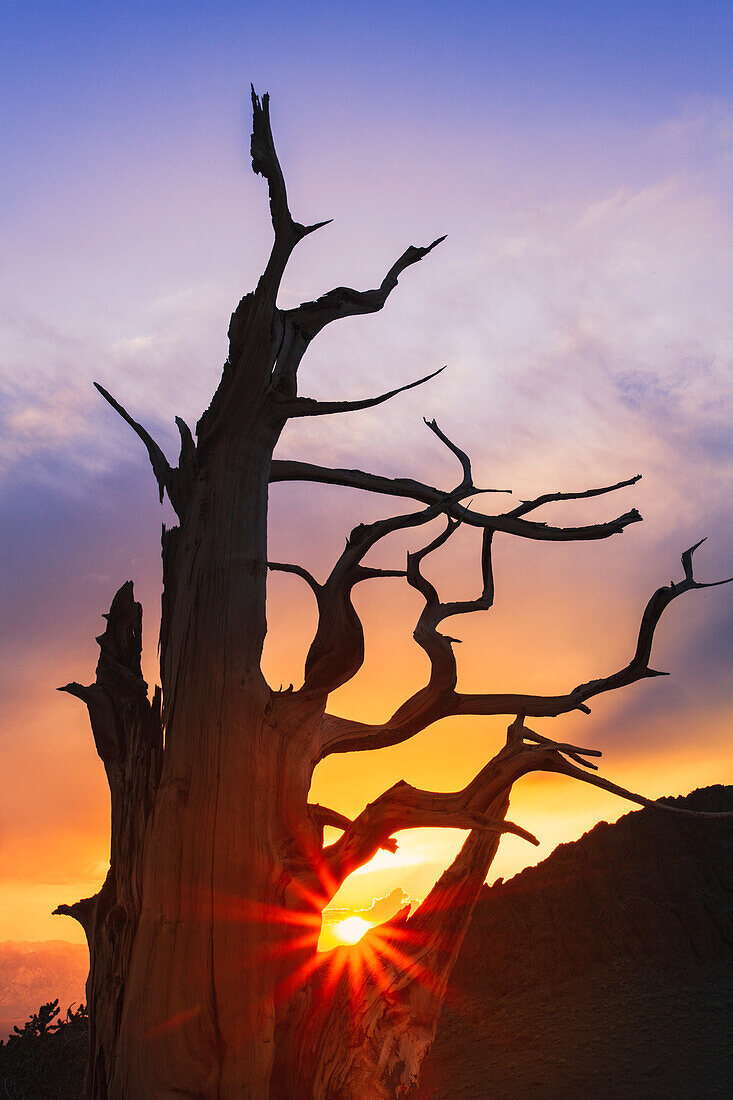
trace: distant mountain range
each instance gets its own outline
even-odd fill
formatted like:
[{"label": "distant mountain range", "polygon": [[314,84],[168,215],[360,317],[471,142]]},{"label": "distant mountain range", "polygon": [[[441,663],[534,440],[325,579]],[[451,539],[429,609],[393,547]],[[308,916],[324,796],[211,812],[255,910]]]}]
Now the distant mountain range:
[{"label": "distant mountain range", "polygon": [[[524,1100],[530,1096],[543,1100],[691,1100],[733,1097],[733,821],[696,820],[648,809],[629,813],[614,824],[601,823],[575,842],[559,846],[545,861],[483,891],[452,976],[451,989],[417,1095],[423,1100]],[[696,810],[733,811],[733,787],[713,786],[668,802]]]},{"label": "distant mountain range", "polygon": [[85,1003],[86,999],[84,990],[88,969],[88,951],[86,946],[53,940],[38,942],[7,941],[0,943],[0,1040],[12,1031],[14,1025],[20,1025],[45,1002],[57,998],[63,1014],[72,1003]]}]

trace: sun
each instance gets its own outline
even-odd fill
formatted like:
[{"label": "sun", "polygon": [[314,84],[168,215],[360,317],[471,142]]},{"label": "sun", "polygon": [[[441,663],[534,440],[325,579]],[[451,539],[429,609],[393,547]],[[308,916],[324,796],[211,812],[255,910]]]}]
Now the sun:
[{"label": "sun", "polygon": [[357,916],[351,916],[341,921],[333,927],[333,932],[343,943],[352,944],[357,943],[372,926],[371,923]]}]

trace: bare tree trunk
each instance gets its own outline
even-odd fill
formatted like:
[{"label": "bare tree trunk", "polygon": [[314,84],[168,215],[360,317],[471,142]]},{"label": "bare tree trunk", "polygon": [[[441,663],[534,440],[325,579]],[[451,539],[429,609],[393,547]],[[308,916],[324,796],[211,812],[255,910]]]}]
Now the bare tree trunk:
[{"label": "bare tree trunk", "polygon": [[[692,549],[683,553],[684,580],[654,592],[643,614],[635,654],[624,669],[556,695],[459,694],[452,638],[438,629],[446,618],[489,609],[493,601],[492,539],[496,533],[540,541],[598,540],[620,532],[641,518],[634,509],[609,522],[574,528],[551,527],[525,517],[547,502],[607,494],[632,485],[637,476],[600,489],[542,495],[495,516],[476,511],[464,501],[477,495],[468,458],[432,421],[427,426],[461,463],[462,479],[448,492],[414,481],[272,459],[286,420],[371,407],[433,376],[361,401],[316,401],[297,395],[297,368],[311,340],[333,320],[381,309],[403,271],[440,244],[405,250],[375,290],[339,288],[287,312],[275,305],[280,280],[295,244],[321,225],[303,226],[292,219],[270,128],[268,103],[253,96],[252,167],[267,179],[275,241],[257,290],[243,298],[230,320],[229,354],[218,389],[193,435],[181,420],[179,465],[173,468],[145,429],[100,385],[100,392],[145,443],[162,496],[166,491],[180,523],[163,534],[163,592],[160,647],[162,691],[149,702],[140,669],[142,611],[128,581],[111,603],[94,685],[65,687],[88,705],[95,742],[110,784],[112,822],[110,872],[97,896],[57,909],[83,923],[89,944],[90,1065],[87,1100],[389,1100],[409,1091],[432,1041],[450,973],[502,831],[537,840],[505,819],[512,784],[529,770],[554,770],[648,805],[648,801],[586,771],[598,752],[552,741],[526,727],[523,720],[588,710],[588,699],[658,674],[649,664],[654,630],[665,608],[681,593],[705,586],[693,578]],[[403,742],[442,717],[465,714],[515,715],[505,748],[460,792],[429,792],[400,781],[353,819],[307,802],[313,769],[329,753],[372,749]],[[416,912],[373,930],[359,947],[320,956],[316,950],[322,911],[346,877],[382,848],[394,851],[400,829],[439,825],[471,831],[460,853]],[[383,723],[375,725],[327,714],[328,695],[355,675],[364,660],[364,636],[351,596],[356,583],[401,576],[425,601],[413,636],[429,658],[430,678]],[[320,584],[303,566],[267,561],[268,484],[283,480],[321,481],[412,499],[419,509],[355,528],[326,581]],[[267,568],[294,572],[310,585],[318,605],[318,623],[299,690],[272,691],[261,673]],[[481,593],[473,600],[443,602],[421,571],[422,560],[445,544],[460,524],[481,529]],[[395,531],[422,526],[440,517],[448,521],[444,531],[409,557],[403,571],[364,566],[370,548]],[[341,828],[339,841],[324,847],[324,824]]]},{"label": "bare tree trunk", "polygon": [[63,689],[87,702],[97,750],[105,766],[111,794],[111,854],[109,871],[99,894],[70,906],[62,905],[54,912],[75,917],[84,927],[90,951],[90,969],[87,985],[90,1032],[90,1058],[87,1082],[87,1096],[106,1099],[117,1056],[123,1009],[131,958],[141,914],[143,854],[160,773],[163,747],[159,691],[150,704],[140,668],[142,609],[133,599],[132,584],[126,583],[112,601],[105,632],[98,639],[101,650],[95,683],[87,688],[73,682]]},{"label": "bare tree trunk", "polygon": [[[128,977],[121,1031],[119,1064],[109,1096],[172,1095],[225,1099],[242,1096],[267,1097],[274,1050],[275,994],[284,969],[295,961],[286,945],[304,934],[297,924],[277,920],[277,915],[295,909],[288,895],[287,849],[308,826],[307,798],[312,766],[305,713],[297,731],[290,728],[260,672],[260,658],[265,632],[266,531],[269,460],[279,430],[264,398],[252,401],[251,387],[244,410],[235,409],[236,435],[220,426],[205,438],[181,527],[166,536],[164,616],[161,658],[166,744],[161,780],[143,862],[143,905]],[[213,410],[223,422],[231,415],[233,392]]]}]

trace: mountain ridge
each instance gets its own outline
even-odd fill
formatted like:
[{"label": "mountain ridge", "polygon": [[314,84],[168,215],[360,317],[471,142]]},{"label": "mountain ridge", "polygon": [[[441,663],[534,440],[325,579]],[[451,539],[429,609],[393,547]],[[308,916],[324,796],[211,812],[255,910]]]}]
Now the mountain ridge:
[{"label": "mountain ridge", "polygon": [[20,1026],[42,1003],[58,998],[64,1012],[70,1005],[86,1002],[85,985],[88,969],[88,950],[86,946],[62,940],[35,941],[10,940],[0,942],[0,1039],[4,1039],[16,1026]]},{"label": "mountain ridge", "polygon": [[[519,1100],[533,1094],[548,1100],[617,1100],[622,1096],[666,1098],[733,1096],[733,835],[733,820],[693,819],[643,808],[629,813],[612,824],[600,822],[576,841],[560,845],[543,862],[483,889],[452,975],[450,991],[417,1095],[423,1100],[466,1100],[490,1094],[493,1100]],[[664,801],[693,809],[717,812],[733,811],[733,786],[716,785]]]}]

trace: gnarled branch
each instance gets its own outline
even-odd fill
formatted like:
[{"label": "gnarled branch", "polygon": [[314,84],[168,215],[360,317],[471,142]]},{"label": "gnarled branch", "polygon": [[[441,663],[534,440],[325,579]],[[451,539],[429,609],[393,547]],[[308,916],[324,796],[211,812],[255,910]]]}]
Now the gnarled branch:
[{"label": "gnarled branch", "polygon": [[[431,682],[408,700],[383,725],[354,722],[334,716],[325,716],[323,724],[323,755],[383,747],[403,742],[441,718],[457,715],[519,714],[535,717],[554,717],[577,709],[589,714],[587,700],[603,693],[630,685],[644,679],[664,675],[649,666],[655,630],[664,611],[674,599],[689,591],[729,583],[733,578],[715,582],[698,582],[693,576],[692,557],[700,542],[683,553],[682,560],[685,576],[682,581],[659,588],[650,598],[642,616],[635,653],[627,665],[610,675],[579,685],[567,693],[555,696],[495,693],[461,694],[454,691],[448,675],[439,681],[431,676]],[[448,670],[448,647],[438,634],[431,643]]]},{"label": "gnarled branch", "polygon": [[401,570],[377,570],[361,566],[362,559],[378,541],[393,532],[428,522],[440,514],[441,506],[435,505],[428,509],[356,527],[352,531],[344,549],[325,583],[316,590],[319,612],[317,629],[306,658],[303,692],[323,695],[324,701],[328,694],[352,678],[362,665],[364,657],[364,640],[362,624],[353,605],[351,594],[354,586],[361,581],[375,577],[405,575]]},{"label": "gnarled branch", "polygon": [[399,275],[408,267],[418,262],[444,240],[444,235],[425,247],[409,246],[387,273],[378,288],[365,291],[359,291],[346,287],[337,287],[314,301],[304,303],[284,312],[285,320],[293,324],[310,342],[328,323],[340,318],[377,312],[383,307],[391,291],[396,287]]},{"label": "gnarled branch", "polygon": [[361,563],[366,555],[381,539],[398,530],[404,530],[427,523],[445,511],[453,501],[462,499],[479,491],[473,484],[469,459],[433,423],[428,425],[460,459],[463,473],[462,480],[455,489],[437,502],[419,511],[400,515],[354,528],[341,555],[324,585],[315,590],[319,608],[319,619],[316,634],[307,656],[303,692],[326,696],[354,676],[363,663],[364,653],[363,628],[352,602],[351,592],[355,584],[370,577],[404,575],[399,571],[366,569]]},{"label": "gnarled branch", "polygon": [[[497,756],[496,761],[505,758],[510,761],[516,778],[531,771],[539,770],[559,773],[593,785],[639,805],[662,811],[695,818],[706,818],[733,819],[733,812],[728,811],[717,813],[690,810],[683,807],[672,806],[665,802],[648,798],[585,769],[595,767],[584,756],[600,756],[601,752],[553,741],[527,728],[521,715],[509,728],[506,748]],[[480,783],[476,792],[480,800],[483,793]],[[566,759],[569,755],[576,763]]]},{"label": "gnarled branch", "polygon": [[631,478],[620,481],[612,485],[575,492],[556,492],[543,494],[535,498],[521,502],[517,507],[506,514],[519,517],[546,504],[561,501],[585,499],[607,494],[632,485],[636,483],[641,479],[642,475],[638,474]]},{"label": "gnarled branch", "polygon": [[[359,998],[351,998],[345,985],[339,986],[335,999],[329,972],[317,971],[312,977],[314,1010],[308,1049],[314,1059],[318,1050],[347,1050],[346,1067],[340,1066],[339,1084],[364,1082],[367,1089],[374,1079],[397,1081],[406,1089],[415,1081],[422,1058],[432,1041],[449,977],[486,875],[498,848],[501,833],[477,827],[470,832],[457,856],[412,915],[407,907],[394,919],[369,931],[358,948],[367,966]],[[511,726],[507,745],[466,788],[461,800],[472,812],[499,824],[508,810],[510,787],[519,776],[534,770],[562,771],[573,776],[574,768],[559,755],[562,747],[526,729],[520,719]],[[604,788],[636,801],[638,797],[611,783]],[[387,792],[364,812],[376,811],[382,799],[387,805],[394,792]],[[675,812],[675,808],[645,799],[652,808]],[[410,1040],[397,1045],[394,1039],[395,1029]],[[412,789],[399,784],[394,793],[403,789],[409,803]],[[528,745],[524,738],[541,739],[546,743]],[[581,772],[577,777],[593,783],[594,778]],[[333,968],[338,975],[339,959],[334,957]],[[358,1042],[349,1041],[352,1035],[360,1037]]]},{"label": "gnarled branch", "polygon": [[446,793],[420,790],[401,780],[369,805],[344,830],[343,837],[323,850],[331,881],[338,885],[352,872],[369,861],[393,833],[412,828],[433,827],[472,829],[496,833],[512,833],[536,845],[539,841],[525,829],[499,818],[491,817],[472,808],[470,786],[461,791]]},{"label": "gnarled branch", "polygon": [[[278,413],[284,417],[332,413],[370,407],[389,399],[401,390],[396,390],[375,399],[368,399],[364,402],[318,402],[297,398],[297,372],[303,357],[311,341],[329,322],[341,317],[374,312],[382,308],[389,294],[397,283],[397,277],[405,268],[418,261],[440,242],[436,241],[427,248],[409,248],[391,269],[378,290],[362,292],[343,287],[336,288],[315,301],[304,303],[293,309],[277,312],[278,350],[272,373],[272,390],[278,397]],[[419,384],[427,378],[403,388],[407,389]]]},{"label": "gnarled branch", "polygon": [[[407,579],[410,584],[424,596],[425,604],[414,632],[414,638],[427,654],[431,661],[431,681],[440,679],[445,687],[450,683],[450,691],[455,687],[457,677],[452,645],[460,640],[440,633],[437,628],[442,621],[449,617],[491,609],[494,597],[494,584],[491,552],[493,532],[488,529],[483,530],[481,561],[482,589],[479,597],[469,600],[442,602],[435,588],[421,573],[421,562],[429,555],[445,543],[460,525],[458,521],[449,519],[445,531],[422,550],[408,555]],[[437,676],[440,666],[444,675]]]},{"label": "gnarled branch", "polygon": [[[537,845],[538,839],[526,830],[497,816],[488,815],[488,807],[507,797],[513,783],[524,774],[538,770],[557,772],[593,785],[638,804],[693,817],[707,816],[650,799],[583,769],[596,767],[583,757],[601,755],[599,751],[553,741],[526,728],[520,716],[509,728],[506,747],[484,767],[466,787],[457,792],[434,792],[417,789],[401,780],[371,803],[352,822],[340,821],[339,825],[344,831],[340,839],[322,851],[328,880],[335,889],[347,876],[370,860],[391,834],[408,828],[427,827],[446,827],[493,833],[513,833]],[[715,816],[733,817],[732,812]]]},{"label": "gnarled branch", "polygon": [[[296,460],[272,460],[270,474],[270,482],[293,481],[305,481],[350,487],[392,496],[407,497],[429,504],[442,499],[445,495],[441,490],[412,479],[392,479],[363,471],[324,467]],[[556,527],[529,521],[511,512],[495,515],[486,515],[476,512],[456,501],[447,511],[450,516],[469,526],[484,528],[538,541],[564,542],[571,541],[595,541],[620,533],[629,525],[642,519],[638,510],[633,509],[609,521],[577,527]],[[505,490],[490,489],[485,492],[509,492]],[[627,483],[619,483],[615,488]]]},{"label": "gnarled branch", "polygon": [[[563,774],[598,787],[632,802],[658,810],[699,818],[733,819],[733,813],[703,813],[669,805],[665,802],[647,798],[583,769],[595,767],[583,757],[602,755],[599,751],[555,742],[527,728],[520,717],[509,727],[506,745],[461,792],[463,804],[478,814],[495,814],[506,810],[512,785],[524,775],[538,770]],[[407,939],[424,946],[417,953],[440,954],[440,947],[457,952],[475,901],[495,853],[499,837],[489,838],[480,829],[471,832],[453,863],[439,879],[432,891],[404,925]],[[581,766],[571,763],[568,756],[577,761]]]}]

